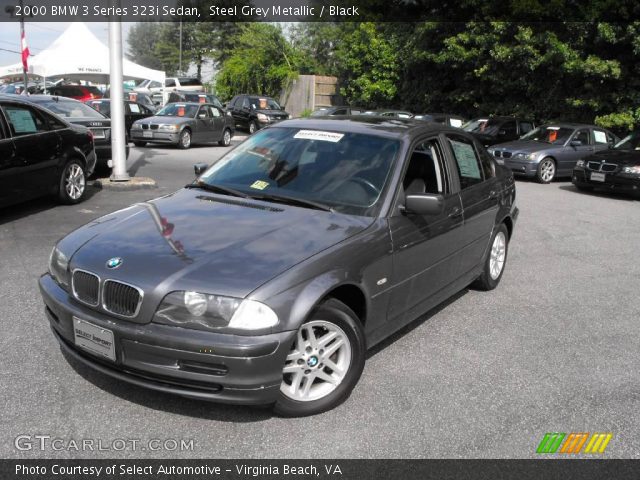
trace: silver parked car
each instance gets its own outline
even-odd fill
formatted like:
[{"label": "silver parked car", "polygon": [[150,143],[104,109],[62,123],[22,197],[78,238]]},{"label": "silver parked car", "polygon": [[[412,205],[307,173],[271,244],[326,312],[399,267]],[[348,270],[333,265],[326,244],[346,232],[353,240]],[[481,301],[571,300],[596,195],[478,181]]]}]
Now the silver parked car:
[{"label": "silver parked car", "polygon": [[131,139],[136,146],[142,147],[149,143],[166,143],[176,145],[182,149],[188,149],[192,144],[217,142],[222,146],[229,146],[235,130],[233,119],[220,108],[212,104],[205,103],[185,102],[183,103],[170,103],[151,117],[136,121],[132,124],[130,132]]},{"label": "silver parked car", "polygon": [[528,133],[516,141],[494,145],[489,150],[499,164],[503,164],[517,174],[535,178],[541,183],[548,183],[557,177],[570,177],[577,161],[596,152],[612,148],[618,140],[617,136],[606,130],[592,125],[569,123],[555,123],[541,126]]}]

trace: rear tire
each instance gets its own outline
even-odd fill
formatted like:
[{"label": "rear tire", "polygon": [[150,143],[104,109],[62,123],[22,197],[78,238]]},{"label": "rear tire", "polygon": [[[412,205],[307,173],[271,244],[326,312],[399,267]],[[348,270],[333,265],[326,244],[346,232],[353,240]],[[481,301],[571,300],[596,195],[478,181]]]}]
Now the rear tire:
[{"label": "rear tire", "polygon": [[228,147],[231,143],[231,133],[229,129],[225,129],[223,133],[222,139],[218,142],[220,146],[223,146]]},{"label": "rear tire", "polygon": [[147,142],[141,141],[134,141],[134,146],[139,147],[145,147],[147,144]]},{"label": "rear tire", "polygon": [[354,312],[343,303],[335,299],[329,299],[318,306],[299,329],[283,368],[283,379],[279,395],[274,408],[276,414],[287,417],[297,417],[313,415],[332,409],[347,399],[360,378],[365,362],[366,342],[361,324]]},{"label": "rear tire", "polygon": [[495,289],[501,280],[507,260],[509,237],[508,230],[504,224],[500,224],[496,229],[491,240],[489,251],[483,267],[483,272],[472,285],[476,289],[487,291]]},{"label": "rear tire", "polygon": [[65,204],[76,204],[82,201],[85,195],[86,189],[86,174],[84,166],[79,160],[72,159],[66,163],[60,175],[57,195],[59,202]]}]

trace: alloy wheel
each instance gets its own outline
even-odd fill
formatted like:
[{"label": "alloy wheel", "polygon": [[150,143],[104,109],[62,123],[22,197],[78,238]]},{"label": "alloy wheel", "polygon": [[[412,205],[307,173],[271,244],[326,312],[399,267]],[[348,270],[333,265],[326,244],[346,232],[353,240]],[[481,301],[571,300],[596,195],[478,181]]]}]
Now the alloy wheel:
[{"label": "alloy wheel", "polygon": [[189,131],[185,130],[182,134],[180,139],[181,141],[181,146],[186,149],[190,147],[191,141],[191,136]]},{"label": "alloy wheel", "polygon": [[224,146],[228,146],[231,142],[231,135],[229,131],[230,130],[225,130],[223,137]]},{"label": "alloy wheel", "polygon": [[344,379],[351,365],[352,348],[349,339],[343,330],[333,323],[322,320],[315,320],[303,324],[298,331],[292,348],[286,359],[283,371],[282,393],[291,399],[298,401],[312,401],[325,397],[335,390]]},{"label": "alloy wheel", "polygon": [[544,160],[541,166],[541,177],[544,182],[550,182],[554,178],[555,174],[555,164],[552,160],[548,159]]},{"label": "alloy wheel", "polygon": [[82,197],[85,189],[86,183],[84,172],[80,165],[73,163],[67,168],[64,180],[64,185],[65,191],[69,198],[75,201]]},{"label": "alloy wheel", "polygon": [[495,280],[499,277],[502,272],[505,263],[506,255],[506,238],[504,233],[501,231],[496,234],[494,239],[490,254],[489,272],[492,279]]}]

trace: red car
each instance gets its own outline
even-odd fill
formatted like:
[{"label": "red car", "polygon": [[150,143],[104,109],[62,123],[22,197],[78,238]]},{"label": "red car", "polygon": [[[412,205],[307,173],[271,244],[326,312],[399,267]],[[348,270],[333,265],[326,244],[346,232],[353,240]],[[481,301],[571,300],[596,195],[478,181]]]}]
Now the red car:
[{"label": "red car", "polygon": [[84,102],[94,99],[103,98],[103,94],[96,86],[70,85],[60,85],[48,89],[49,94],[53,96],[61,96],[75,99]]}]

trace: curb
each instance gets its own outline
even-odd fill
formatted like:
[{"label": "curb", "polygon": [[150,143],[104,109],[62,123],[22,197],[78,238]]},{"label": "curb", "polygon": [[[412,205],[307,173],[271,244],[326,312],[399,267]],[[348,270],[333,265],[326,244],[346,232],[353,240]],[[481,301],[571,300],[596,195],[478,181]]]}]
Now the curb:
[{"label": "curb", "polygon": [[99,178],[88,182],[88,184],[100,189],[122,191],[126,191],[157,188],[157,184],[155,180],[147,177],[133,177],[128,181],[112,182],[109,177],[104,178]]}]

